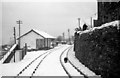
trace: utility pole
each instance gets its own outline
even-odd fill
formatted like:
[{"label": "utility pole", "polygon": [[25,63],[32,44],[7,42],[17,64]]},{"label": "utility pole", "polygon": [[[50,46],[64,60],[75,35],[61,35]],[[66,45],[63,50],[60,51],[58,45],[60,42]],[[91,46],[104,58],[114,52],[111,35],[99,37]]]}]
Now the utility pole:
[{"label": "utility pole", "polygon": [[93,21],[93,15],[97,15],[97,13],[94,13],[90,18],[91,28],[95,27],[94,26]]},{"label": "utility pole", "polygon": [[92,17],[90,18],[91,20],[91,29],[92,27]]},{"label": "utility pole", "polygon": [[68,34],[69,42],[70,44],[70,29],[68,29]]},{"label": "utility pole", "polygon": [[14,26],[14,42],[16,45],[16,31]]},{"label": "utility pole", "polygon": [[65,35],[63,31],[63,42],[65,39]]},{"label": "utility pole", "polygon": [[78,18],[78,25],[80,30],[81,30],[80,23],[80,18]]},{"label": "utility pole", "polygon": [[[16,44],[16,31],[14,26],[14,35],[13,33],[14,37],[14,44]],[[15,57],[15,50],[13,50],[14,52],[14,63],[16,58]]]},{"label": "utility pole", "polygon": [[19,50],[20,48],[20,25],[23,23],[21,22],[23,21],[19,20],[15,22],[17,22],[18,25],[19,23],[19,40],[18,42],[19,46]]}]

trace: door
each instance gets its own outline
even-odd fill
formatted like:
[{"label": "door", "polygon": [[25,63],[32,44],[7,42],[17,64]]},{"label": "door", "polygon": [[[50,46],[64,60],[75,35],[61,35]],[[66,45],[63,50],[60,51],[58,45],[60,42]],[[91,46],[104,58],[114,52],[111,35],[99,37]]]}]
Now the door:
[{"label": "door", "polygon": [[44,39],[36,39],[36,48],[39,49],[44,48]]}]

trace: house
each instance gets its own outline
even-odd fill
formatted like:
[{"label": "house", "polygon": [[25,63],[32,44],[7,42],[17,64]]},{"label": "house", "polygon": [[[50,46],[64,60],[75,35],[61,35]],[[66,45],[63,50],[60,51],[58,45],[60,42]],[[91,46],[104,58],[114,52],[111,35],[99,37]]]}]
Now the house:
[{"label": "house", "polygon": [[42,31],[39,31],[35,29],[31,29],[31,30],[19,37],[18,40],[20,39],[20,48],[23,48],[25,46],[25,42],[27,44],[28,48],[32,49],[36,49],[49,48],[53,45],[51,44],[54,43],[55,37],[52,36]]}]

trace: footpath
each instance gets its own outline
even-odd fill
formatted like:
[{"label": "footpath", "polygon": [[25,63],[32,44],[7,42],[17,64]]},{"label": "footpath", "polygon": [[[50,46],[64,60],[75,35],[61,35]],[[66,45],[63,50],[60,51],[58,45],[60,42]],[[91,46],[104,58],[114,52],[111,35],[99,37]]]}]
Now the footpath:
[{"label": "footpath", "polygon": [[84,75],[85,75],[86,78],[102,78],[98,75],[97,75],[92,71],[80,62],[79,61],[75,56],[75,52],[73,50],[73,46],[69,51],[67,56],[69,61],[77,70],[78,71]]}]

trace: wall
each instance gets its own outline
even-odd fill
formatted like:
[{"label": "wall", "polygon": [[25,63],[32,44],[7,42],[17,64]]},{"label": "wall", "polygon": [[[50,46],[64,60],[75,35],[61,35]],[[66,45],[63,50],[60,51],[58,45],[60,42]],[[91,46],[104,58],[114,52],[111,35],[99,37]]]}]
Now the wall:
[{"label": "wall", "polygon": [[[81,62],[91,70],[97,74],[102,76],[102,78],[120,78],[119,72],[120,70],[120,58],[119,60],[120,54],[120,35],[119,37],[120,31],[120,25],[116,26],[110,25],[107,26],[100,29],[97,29],[97,27],[90,30],[82,31],[85,33],[77,33],[76,31],[75,36],[74,47],[75,55],[79,60]],[[87,32],[88,31],[90,32]]]},{"label": "wall", "polygon": [[51,43],[52,42],[51,39],[45,39],[45,47],[49,47],[50,49]]},{"label": "wall", "polygon": [[117,20],[120,20],[120,4],[119,6],[120,2],[120,1],[113,2],[109,1],[110,2],[98,2],[98,20],[94,21],[94,26],[96,27],[101,25],[105,23]]},{"label": "wall", "polygon": [[29,33],[21,38],[21,42],[20,46],[22,49],[25,45],[26,42],[29,49],[29,47],[35,49],[36,49],[36,39],[43,39],[43,37],[41,37],[41,36],[37,34],[32,31],[32,32]]}]

